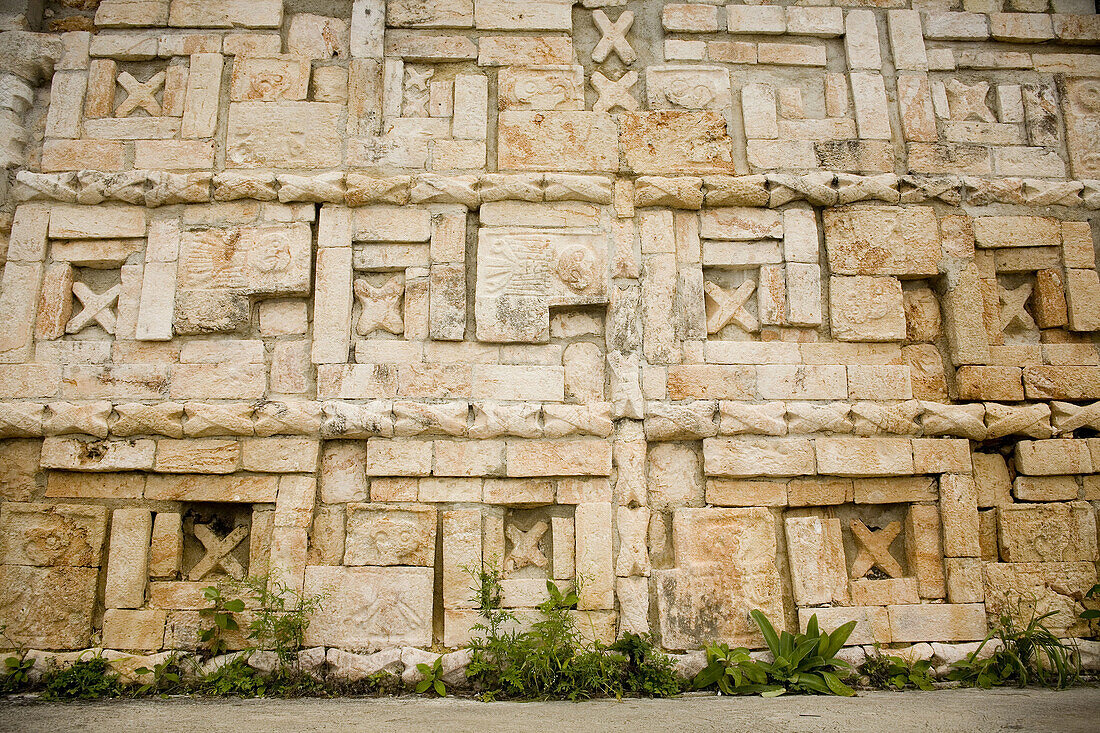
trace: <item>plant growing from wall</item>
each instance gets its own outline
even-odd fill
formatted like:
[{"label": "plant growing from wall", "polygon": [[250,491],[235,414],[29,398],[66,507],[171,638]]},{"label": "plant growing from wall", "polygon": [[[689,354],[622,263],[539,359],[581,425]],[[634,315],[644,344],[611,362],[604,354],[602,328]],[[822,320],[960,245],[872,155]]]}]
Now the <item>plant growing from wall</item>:
[{"label": "plant growing from wall", "polygon": [[911,687],[927,691],[933,689],[931,673],[931,664],[929,660],[918,660],[910,662],[899,656],[883,653],[876,643],[874,653],[868,656],[859,667],[859,671],[868,678],[871,686],[880,689],[891,689],[902,690]]},{"label": "plant growing from wall", "polygon": [[[1075,644],[1059,638],[1043,622],[1054,615],[1053,611],[1038,616],[1033,611],[1027,624],[1019,629],[1010,613],[1001,613],[995,626],[976,649],[954,665],[948,675],[949,679],[985,689],[1014,683],[1021,687],[1035,683],[1054,689],[1065,689],[1080,678],[1080,659]],[[997,645],[992,654],[982,658],[981,651],[991,642]]]},{"label": "plant growing from wall", "polygon": [[851,674],[851,664],[834,657],[855,628],[855,622],[851,621],[839,627],[831,633],[820,631],[815,613],[809,621],[806,632],[794,634],[784,631],[777,633],[765,615],[759,610],[753,610],[750,615],[758,626],[773,657],[771,662],[757,662],[767,674],[768,684],[778,688],[760,693],[768,696],[782,694],[786,692],[850,696],[855,694],[854,690],[841,681],[841,676]]},{"label": "plant growing from wall", "polygon": [[98,654],[86,659],[80,659],[67,668],[48,671],[43,678],[43,700],[94,699],[118,696],[123,692],[123,686],[118,675],[110,666],[106,659]]},{"label": "plant growing from wall", "polygon": [[244,583],[256,600],[257,605],[249,625],[249,637],[261,648],[269,648],[274,651],[282,665],[297,664],[297,653],[303,646],[305,633],[310,624],[312,615],[321,608],[328,595],[328,591],[315,595],[308,595],[281,582],[270,582],[267,577],[249,577]]},{"label": "plant growing from wall", "polygon": [[707,665],[692,679],[692,686],[696,689],[716,688],[722,694],[733,695],[757,694],[781,690],[778,686],[767,684],[767,672],[759,663],[750,656],[750,651],[744,647],[730,647],[725,643],[706,645]]},{"label": "plant growing from wall", "polygon": [[200,610],[200,617],[207,620],[208,625],[199,630],[199,639],[204,656],[211,657],[225,653],[228,647],[226,639],[227,632],[238,631],[240,627],[235,614],[243,612],[245,606],[244,601],[238,598],[229,599],[218,586],[209,586],[202,589],[203,595],[212,605]]},{"label": "plant growing from wall", "polygon": [[421,663],[417,663],[417,669],[424,678],[416,684],[414,689],[417,694],[424,694],[430,692],[440,697],[445,697],[447,693],[445,685],[442,679],[443,673],[441,665],[442,663],[442,657],[438,657],[432,665]]}]

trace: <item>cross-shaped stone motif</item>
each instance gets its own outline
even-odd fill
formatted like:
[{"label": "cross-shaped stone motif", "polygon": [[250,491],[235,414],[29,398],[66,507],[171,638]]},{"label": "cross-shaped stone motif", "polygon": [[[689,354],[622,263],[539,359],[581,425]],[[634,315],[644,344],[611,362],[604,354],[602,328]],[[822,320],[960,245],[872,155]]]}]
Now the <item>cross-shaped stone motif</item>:
[{"label": "cross-shaped stone motif", "polygon": [[617,81],[610,80],[600,72],[596,70],[591,77],[591,84],[597,90],[599,97],[592,109],[597,112],[608,112],[617,107],[625,111],[633,111],[639,109],[639,104],[629,90],[638,82],[638,74],[634,71],[630,71],[621,76]]},{"label": "cross-shaped stone motif", "polygon": [[529,530],[525,532],[514,525],[508,525],[505,532],[512,544],[512,550],[505,562],[505,570],[509,572],[531,565],[544,569],[548,565],[548,560],[538,546],[541,539],[548,529],[546,521],[539,521]]},{"label": "cross-shaped stone motif", "polygon": [[713,303],[713,307],[707,309],[706,321],[708,334],[714,334],[720,331],[732,321],[749,333],[759,329],[759,323],[755,317],[745,309],[744,305],[755,291],[756,285],[754,281],[749,280],[744,282],[731,292],[724,289],[712,282],[705,282],[703,287],[706,295]]},{"label": "cross-shaped stone motif", "polygon": [[162,71],[157,73],[144,83],[139,81],[127,72],[119,73],[118,82],[129,94],[115,110],[115,117],[127,117],[140,107],[152,116],[161,116],[162,108],[155,96],[165,83],[166,74]]},{"label": "cross-shaped stone motif", "polygon": [[593,20],[603,36],[592,51],[591,57],[594,62],[602,64],[613,50],[625,64],[632,64],[637,58],[637,54],[630,45],[625,36],[634,21],[634,14],[630,11],[624,11],[614,22],[610,21],[602,9],[593,10]]},{"label": "cross-shaped stone motif", "polygon": [[401,298],[404,292],[404,283],[401,275],[390,279],[377,288],[365,280],[359,279],[354,282],[354,291],[362,312],[357,323],[357,332],[361,335],[365,336],[377,330],[383,330],[393,334],[403,334],[403,316],[401,306]]},{"label": "cross-shaped stone motif", "polygon": [[200,580],[219,566],[235,579],[240,580],[245,577],[245,570],[234,556],[230,554],[249,534],[248,528],[244,526],[238,526],[224,538],[219,538],[215,532],[207,525],[195,524],[193,529],[195,537],[203,544],[206,554],[188,573],[188,580]]},{"label": "cross-shaped stone motif", "polygon": [[951,117],[958,120],[974,120],[986,122],[996,122],[996,118],[986,103],[986,97],[990,86],[986,81],[973,85],[966,85],[956,79],[951,79],[945,86]]},{"label": "cross-shaped stone motif", "polygon": [[1032,283],[1026,283],[1013,289],[1004,288],[998,285],[1000,308],[1000,326],[1002,331],[1009,329],[1013,324],[1017,324],[1021,329],[1032,331],[1038,329],[1030,314],[1025,309],[1025,304],[1031,295],[1033,287]]},{"label": "cross-shaped stone motif", "polygon": [[895,520],[879,531],[870,530],[862,521],[852,520],[850,526],[859,546],[858,552],[852,566],[851,577],[855,579],[863,578],[873,567],[877,567],[891,577],[895,578],[902,577],[904,573],[900,565],[889,551],[890,545],[901,531],[901,524]]},{"label": "cross-shaped stone motif", "polygon": [[82,282],[73,282],[72,293],[81,302],[82,310],[68,320],[65,333],[74,334],[79,332],[94,322],[98,323],[107,333],[115,334],[116,316],[111,309],[116,303],[120,293],[121,285],[116,285],[103,293],[97,294]]}]

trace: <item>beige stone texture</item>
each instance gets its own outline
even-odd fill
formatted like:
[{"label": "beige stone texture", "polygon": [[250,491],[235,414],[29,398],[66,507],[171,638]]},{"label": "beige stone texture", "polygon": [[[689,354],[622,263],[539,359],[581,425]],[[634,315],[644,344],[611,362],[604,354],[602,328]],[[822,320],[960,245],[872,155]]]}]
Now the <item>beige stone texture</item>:
[{"label": "beige stone texture", "polygon": [[1015,504],[997,507],[1001,558],[1009,563],[1095,561],[1097,556],[1096,515],[1088,502],[1076,501],[1063,503]]},{"label": "beige stone texture", "polygon": [[307,595],[329,590],[333,601],[316,613],[306,633],[306,646],[318,645],[337,646],[346,649],[370,650],[408,644],[426,646],[431,643],[432,591],[432,572],[429,568],[308,566],[306,570],[305,587]]},{"label": "beige stone texture", "polygon": [[787,517],[784,521],[786,541],[795,602],[800,606],[834,603],[845,603],[848,599],[848,581],[839,519],[826,519],[816,516],[804,517]]},{"label": "beige stone texture", "polygon": [[626,113],[619,120],[619,140],[626,166],[636,173],[664,175],[678,173],[690,174],[733,173],[732,142],[726,130],[725,122],[717,113],[706,111],[670,110],[664,111]]},{"label": "beige stone texture", "polygon": [[38,567],[19,565],[0,565],[0,621],[5,627],[5,632],[13,643],[26,647],[49,649],[83,649],[90,646],[98,571],[94,568],[76,567]]},{"label": "beige stone texture", "polygon": [[[747,617],[747,611],[758,607],[771,618],[781,618],[778,589],[780,580],[776,563],[776,520],[768,510],[760,508],[729,509],[679,509],[674,512],[673,529],[676,552],[676,570],[655,570],[660,627],[666,648],[681,649],[696,647],[705,638],[756,646],[761,643],[757,628]],[[705,613],[708,608],[718,612]]]},{"label": "beige stone texture", "polygon": [[115,609],[106,609],[103,619],[103,646],[112,649],[141,650],[159,650],[163,644],[167,614],[165,610],[147,609],[137,610]]},{"label": "beige stone texture", "polygon": [[1079,636],[1086,634],[1086,627],[1079,617],[1083,609],[1081,602],[1083,595],[1096,581],[1096,568],[1091,562],[983,562],[986,601],[988,612],[997,614],[1007,613],[1018,623],[1027,623],[1031,614],[1053,614],[1043,622],[1057,635]]},{"label": "beige stone texture", "polygon": [[148,564],[153,515],[148,510],[137,508],[119,508],[112,512],[111,532],[107,561],[107,571],[104,603],[107,608],[139,608],[144,605],[148,575]]},{"label": "beige stone texture", "polygon": [[901,285],[897,279],[889,277],[854,276],[854,277],[830,277],[830,319],[834,337],[843,341],[903,341],[906,337],[906,324]]}]

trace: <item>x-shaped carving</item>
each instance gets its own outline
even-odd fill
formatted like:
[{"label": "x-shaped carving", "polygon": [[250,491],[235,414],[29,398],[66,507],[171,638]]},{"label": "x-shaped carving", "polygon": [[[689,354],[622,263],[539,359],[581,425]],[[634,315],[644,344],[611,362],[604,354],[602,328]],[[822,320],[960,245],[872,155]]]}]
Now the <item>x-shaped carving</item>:
[{"label": "x-shaped carving", "polygon": [[624,10],[614,22],[610,21],[602,9],[593,10],[593,20],[603,36],[592,51],[591,57],[594,62],[602,64],[613,50],[625,64],[631,64],[637,59],[637,55],[626,39],[625,35],[632,25],[634,18],[633,12]]},{"label": "x-shaped carving", "polygon": [[742,327],[745,331],[752,332],[759,329],[759,324],[756,318],[743,307],[755,290],[756,286],[755,281],[749,280],[744,282],[731,292],[724,289],[712,282],[704,282],[704,289],[705,293],[715,306],[707,309],[707,334],[713,334],[718,332],[732,321]]},{"label": "x-shaped carving", "polygon": [[545,521],[539,521],[526,533],[514,525],[509,525],[506,529],[506,533],[513,546],[505,564],[506,571],[514,571],[529,565],[534,565],[540,568],[545,568],[549,562],[537,545],[549,527]]},{"label": "x-shaped carving", "polygon": [[639,109],[639,104],[629,90],[638,82],[638,74],[634,71],[630,71],[624,74],[616,81],[610,80],[600,72],[596,70],[591,77],[591,84],[597,91],[599,96],[592,109],[597,112],[608,112],[617,107],[627,111],[633,111]]},{"label": "x-shaped carving", "polygon": [[1088,405],[1079,406],[1071,403],[1061,402],[1052,402],[1051,405],[1055,427],[1059,433],[1066,433],[1085,427],[1096,429],[1100,428],[1100,402],[1094,402]]},{"label": "x-shaped carving", "polygon": [[945,85],[950,111],[952,118],[960,120],[974,120],[986,122],[996,122],[996,118],[988,107],[986,101],[989,85],[986,81],[973,85],[965,85],[957,79],[953,79]]},{"label": "x-shaped carving", "polygon": [[903,575],[902,568],[889,551],[890,545],[901,531],[901,524],[894,520],[881,530],[871,531],[861,520],[851,520],[850,527],[860,547],[853,563],[851,574],[853,579],[863,578],[872,567],[877,567],[891,577],[897,578]]},{"label": "x-shaped carving", "polygon": [[194,524],[194,535],[203,544],[206,554],[188,573],[189,580],[199,580],[220,566],[233,578],[239,580],[244,579],[245,571],[236,558],[230,554],[248,535],[248,528],[244,526],[238,526],[224,538],[219,538],[208,525]]},{"label": "x-shaped carving", "polygon": [[116,318],[111,309],[116,303],[120,293],[121,285],[116,285],[103,293],[97,294],[86,285],[80,282],[73,282],[72,293],[81,302],[82,310],[70,319],[66,327],[66,332],[70,334],[78,333],[94,321],[100,325],[107,333],[114,334],[116,322]]},{"label": "x-shaped carving", "polygon": [[383,330],[393,334],[403,334],[403,315],[400,307],[401,297],[404,292],[404,283],[401,275],[390,279],[376,288],[364,279],[354,281],[354,292],[362,310],[357,325],[357,330],[360,335],[366,336],[376,330]]},{"label": "x-shaped carving", "polygon": [[115,117],[126,117],[140,107],[153,116],[161,116],[162,108],[155,96],[165,83],[166,74],[162,70],[145,82],[140,82],[126,71],[118,75],[118,82],[129,94],[115,110]]},{"label": "x-shaped carving", "polygon": [[1006,330],[1015,323],[1025,330],[1036,330],[1036,325],[1030,314],[1025,310],[1025,305],[1032,292],[1033,283],[1026,283],[1014,289],[1009,289],[998,286],[1000,306],[1000,324],[1002,331]]}]

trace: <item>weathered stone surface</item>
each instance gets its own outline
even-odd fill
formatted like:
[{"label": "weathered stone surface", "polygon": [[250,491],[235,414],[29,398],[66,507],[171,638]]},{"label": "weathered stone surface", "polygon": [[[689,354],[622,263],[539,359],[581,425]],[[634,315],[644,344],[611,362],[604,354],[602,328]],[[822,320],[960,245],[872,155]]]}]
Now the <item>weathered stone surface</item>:
[{"label": "weathered stone surface", "polygon": [[306,634],[306,644],[332,646],[348,649],[368,650],[409,644],[427,646],[431,643],[432,625],[432,572],[430,568],[400,568],[309,566],[305,572],[305,592],[310,595],[330,591],[330,600],[312,619]]},{"label": "weathered stone surface", "polygon": [[846,341],[900,341],[906,338],[906,322],[900,282],[894,278],[882,277],[854,276],[854,277],[830,277],[830,312],[832,328],[835,338]]},{"label": "weathered stone surface", "polygon": [[848,583],[841,532],[840,520],[812,517],[789,517],[784,520],[788,554],[795,600],[798,605],[815,605],[835,602],[842,603],[848,600]]},{"label": "weathered stone surface", "polygon": [[1004,505],[998,507],[998,526],[1002,559],[1010,563],[1092,561],[1097,558],[1097,539],[1095,513],[1088,502],[1069,502],[1065,503]]},{"label": "weathered stone surface", "polygon": [[749,609],[760,608],[771,618],[781,618],[779,583],[775,545],[776,520],[766,509],[679,509],[674,512],[673,524],[676,552],[676,569],[655,571],[659,615],[664,646],[673,650],[696,647],[704,637],[755,646],[760,644],[759,632],[746,616]]},{"label": "weathered stone surface", "polygon": [[0,535],[3,541],[2,563],[6,564],[40,566],[74,566],[99,567],[106,531],[107,511],[104,507],[57,504],[53,505],[13,502],[5,502],[0,509]]},{"label": "weathered stone surface", "polygon": [[1007,613],[1018,623],[1027,623],[1031,613],[1040,615],[1054,613],[1043,622],[1056,634],[1076,636],[1086,634],[1086,627],[1079,617],[1083,609],[1081,598],[1096,581],[1096,568],[1091,562],[983,562],[985,599],[989,612],[998,614]]},{"label": "weathered stone surface", "polygon": [[840,275],[935,275],[940,254],[940,241],[939,230],[934,211],[927,207],[852,207],[827,210],[824,215],[825,241],[831,272]]},{"label": "weathered stone surface", "polygon": [[420,565],[429,566],[434,563],[436,522],[435,511],[427,507],[419,508],[405,506],[400,509],[394,509],[382,504],[365,504],[349,503],[347,511],[347,537],[343,564],[352,565]]},{"label": "weathered stone surface", "polygon": [[95,603],[95,591],[98,572],[95,568],[75,567],[36,567],[20,565],[0,565],[0,621],[6,628],[5,632],[13,642],[22,646],[50,649],[84,649],[90,644],[92,631],[92,615]]}]

